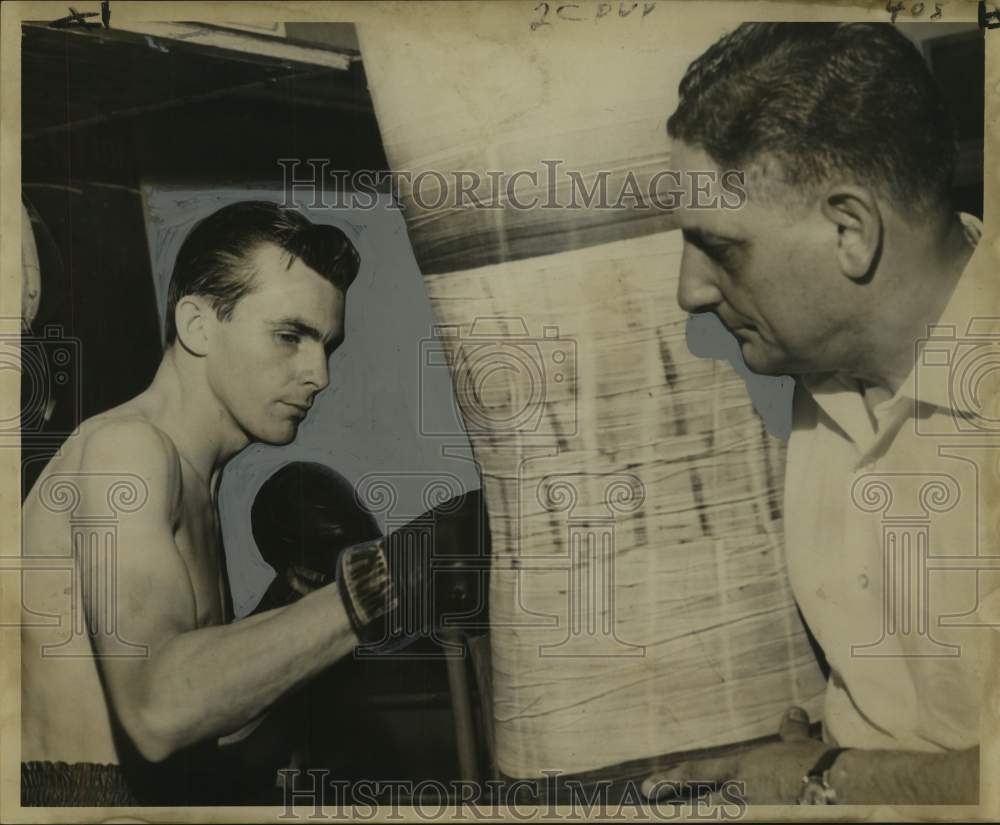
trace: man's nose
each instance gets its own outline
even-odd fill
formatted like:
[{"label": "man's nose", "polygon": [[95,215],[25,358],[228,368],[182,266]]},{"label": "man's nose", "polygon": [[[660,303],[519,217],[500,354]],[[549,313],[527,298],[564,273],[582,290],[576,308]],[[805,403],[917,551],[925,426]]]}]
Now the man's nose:
[{"label": "man's nose", "polygon": [[329,359],[325,349],[321,344],[311,348],[306,358],[307,362],[304,366],[303,377],[306,383],[314,384],[317,392],[321,391],[329,385]]},{"label": "man's nose", "polygon": [[682,256],[677,296],[678,304],[687,312],[698,312],[712,309],[721,302],[722,297],[714,279],[714,274],[710,265],[704,258],[703,254],[686,244]]}]

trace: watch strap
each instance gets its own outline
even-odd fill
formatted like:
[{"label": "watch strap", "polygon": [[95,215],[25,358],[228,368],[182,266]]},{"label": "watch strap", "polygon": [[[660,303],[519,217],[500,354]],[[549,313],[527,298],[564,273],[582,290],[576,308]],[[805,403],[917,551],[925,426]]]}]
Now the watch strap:
[{"label": "watch strap", "polygon": [[802,789],[798,801],[799,805],[824,805],[837,804],[838,800],[836,791],[829,782],[830,772],[836,760],[847,749],[839,748],[831,748],[823,753],[809,772],[802,779]]},{"label": "watch strap", "polygon": [[807,774],[808,777],[822,780],[827,772],[831,769],[839,756],[847,749],[845,748],[831,748],[824,752],[819,758],[811,770]]}]

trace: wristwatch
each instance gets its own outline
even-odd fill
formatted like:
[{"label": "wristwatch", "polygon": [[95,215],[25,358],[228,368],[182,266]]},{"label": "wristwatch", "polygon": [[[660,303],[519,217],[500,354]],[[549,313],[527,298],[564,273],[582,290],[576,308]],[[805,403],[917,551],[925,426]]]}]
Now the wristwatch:
[{"label": "wristwatch", "polygon": [[836,792],[829,782],[830,772],[836,759],[847,749],[841,748],[833,748],[824,752],[813,767],[802,779],[802,788],[797,803],[801,805],[829,805],[838,803]]}]

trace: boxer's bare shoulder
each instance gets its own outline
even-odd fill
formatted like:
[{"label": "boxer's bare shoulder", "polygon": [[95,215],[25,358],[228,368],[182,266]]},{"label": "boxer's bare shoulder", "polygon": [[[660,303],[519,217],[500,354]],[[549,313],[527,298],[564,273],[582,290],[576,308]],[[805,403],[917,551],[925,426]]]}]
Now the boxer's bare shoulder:
[{"label": "boxer's bare shoulder", "polygon": [[[22,750],[24,760],[118,762],[102,668],[126,666],[130,658],[146,656],[163,633],[178,632],[222,620],[218,552],[213,536],[214,514],[206,491],[195,482],[170,437],[131,403],[87,420],[44,470],[23,506],[23,553],[27,556],[66,559],[65,567],[24,575],[22,608]],[[112,513],[110,493],[115,484],[124,507]],[[109,623],[98,627],[93,618],[99,614],[113,617]],[[87,580],[103,579],[108,587],[86,587]],[[174,604],[161,609],[160,592]],[[104,516],[103,528],[86,519]],[[88,543],[97,553],[79,549]]]},{"label": "boxer's bare shoulder", "polygon": [[[182,472],[178,453],[169,437],[147,419],[136,412],[120,408],[84,421],[76,435],[66,441],[58,455],[49,462],[23,504],[23,554],[28,555],[52,555],[56,545],[67,542],[69,535],[64,530],[53,536],[48,528],[65,525],[72,516],[97,515],[85,512],[91,498],[100,496],[102,489],[119,482],[132,487],[124,493],[140,495],[150,515],[154,509],[168,509],[172,522],[178,513],[182,490]],[[62,498],[68,494],[77,503],[69,513],[59,504]]]}]

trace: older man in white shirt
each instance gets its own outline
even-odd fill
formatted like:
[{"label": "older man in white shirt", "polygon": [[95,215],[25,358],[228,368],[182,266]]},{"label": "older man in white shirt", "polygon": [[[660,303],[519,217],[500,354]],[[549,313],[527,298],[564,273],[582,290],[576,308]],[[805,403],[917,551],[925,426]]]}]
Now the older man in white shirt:
[{"label": "older man in white shirt", "polygon": [[685,172],[745,170],[747,203],[740,210],[678,210],[685,243],[678,300],[689,312],[714,312],[737,338],[746,364],[757,373],[796,375],[797,383],[786,478],[785,517],[789,574],[797,602],[831,666],[820,741],[807,736],[808,720],[793,708],[776,741],[727,758],[690,762],[646,782],[647,793],[681,782],[743,780],[750,803],[976,803],[979,789],[979,718],[983,643],[996,636],[976,608],[1000,587],[1000,545],[995,504],[1000,486],[1000,415],[996,403],[1000,363],[1000,285],[977,219],[952,212],[949,196],[954,160],[953,132],[939,92],[917,50],[893,26],[878,24],[745,24],[723,38],[692,64],[682,81],[679,107],[668,123],[675,167]]}]

